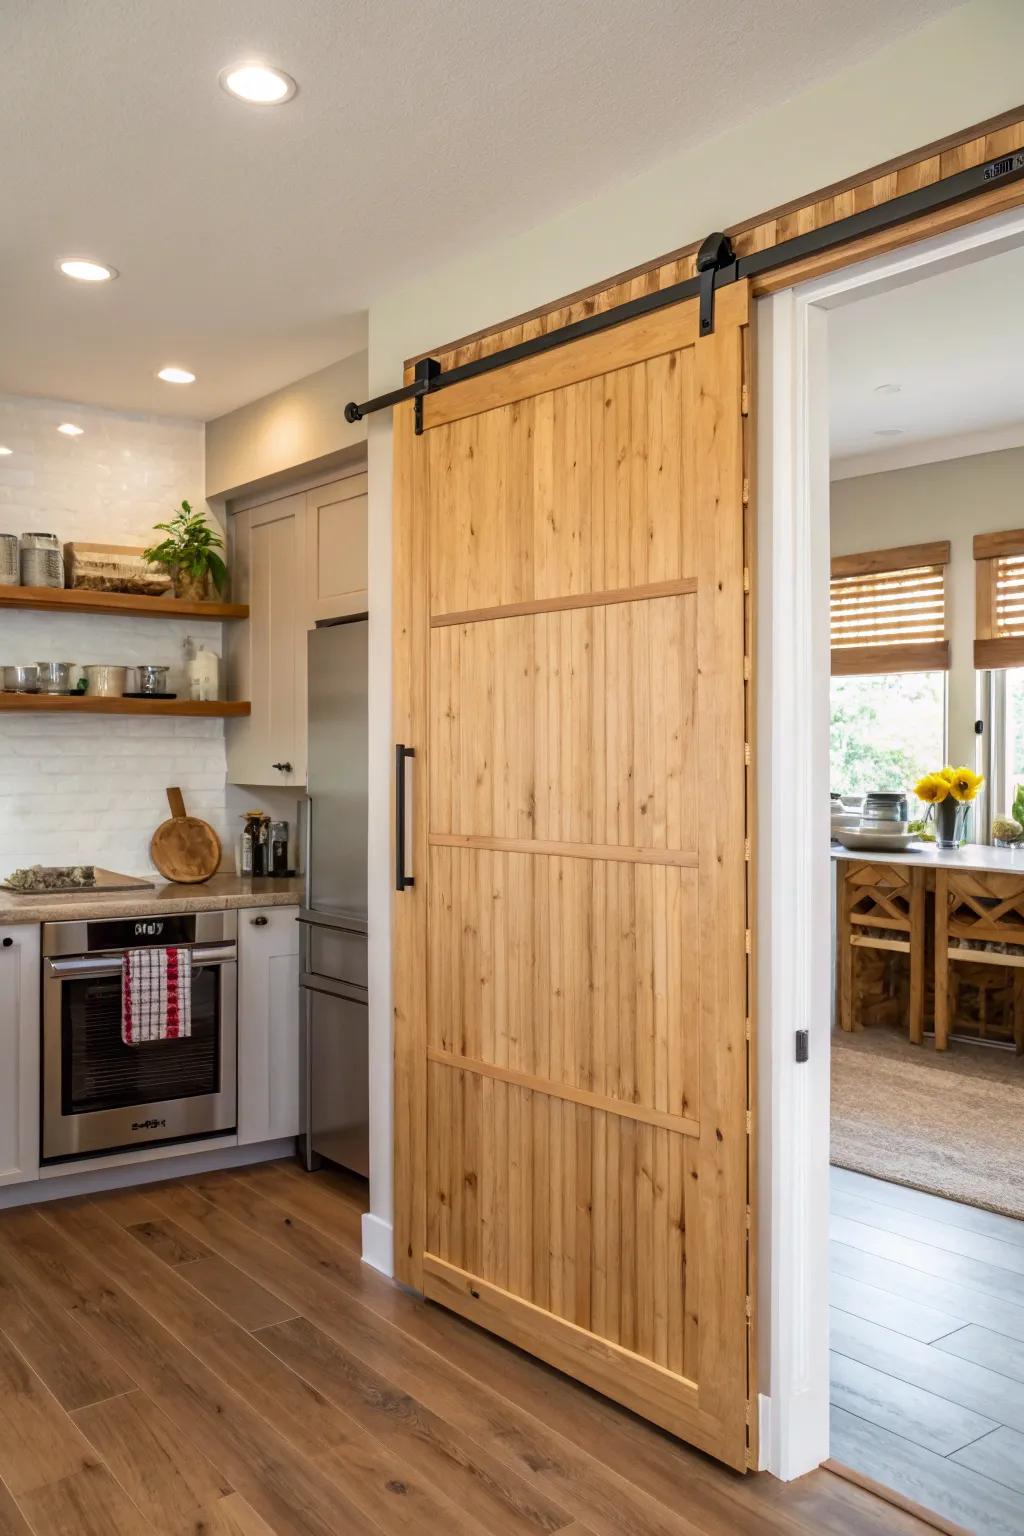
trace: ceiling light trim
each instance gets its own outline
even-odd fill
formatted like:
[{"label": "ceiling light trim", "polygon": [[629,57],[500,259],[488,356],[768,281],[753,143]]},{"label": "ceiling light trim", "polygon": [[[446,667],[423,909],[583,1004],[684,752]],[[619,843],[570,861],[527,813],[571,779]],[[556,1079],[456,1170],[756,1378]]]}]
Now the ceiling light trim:
[{"label": "ceiling light trim", "polygon": [[196,381],[196,374],[188,369],[175,365],[166,365],[157,371],[156,377],[163,382],[178,385],[189,385]]},{"label": "ceiling light trim", "polygon": [[[218,77],[221,88],[234,99],[255,107],[277,107],[285,104],[294,98],[299,87],[292,76],[279,67],[259,60],[244,60],[221,69]],[[247,94],[239,87],[242,83],[240,77],[250,75],[250,83],[254,84],[258,75],[281,83],[283,89],[280,93],[271,95]]]},{"label": "ceiling light trim", "polygon": [[[107,263],[99,261],[91,257],[78,255],[59,258],[55,264],[57,270],[69,280],[87,285],[100,285],[116,279],[119,275],[119,271]],[[77,267],[78,271],[68,270]]]}]

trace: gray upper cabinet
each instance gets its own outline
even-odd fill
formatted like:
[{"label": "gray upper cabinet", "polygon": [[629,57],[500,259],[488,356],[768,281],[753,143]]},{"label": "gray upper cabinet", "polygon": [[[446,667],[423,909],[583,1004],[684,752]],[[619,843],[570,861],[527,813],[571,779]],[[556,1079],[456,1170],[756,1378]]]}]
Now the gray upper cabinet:
[{"label": "gray upper cabinet", "polygon": [[307,770],[306,634],[317,622],[367,610],[367,475],[363,471],[312,489],[284,495],[233,512],[230,521],[233,598],[250,605],[250,621],[227,627],[226,650],[231,696],[251,700],[251,715],[227,722],[227,781],[239,784],[305,786]]}]

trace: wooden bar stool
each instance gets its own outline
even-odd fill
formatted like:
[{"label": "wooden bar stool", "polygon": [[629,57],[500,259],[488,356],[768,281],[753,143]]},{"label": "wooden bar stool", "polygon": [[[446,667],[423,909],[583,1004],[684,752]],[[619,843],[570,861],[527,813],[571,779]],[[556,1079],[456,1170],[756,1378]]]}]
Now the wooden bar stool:
[{"label": "wooden bar stool", "polygon": [[841,863],[838,895],[839,997],[839,1023],[847,1032],[863,1027],[855,958],[859,950],[887,951],[907,954],[909,958],[909,989],[906,1019],[910,1043],[921,1044],[923,1036],[925,953],[925,897],[924,872],[920,867],[849,861]]},{"label": "wooden bar stool", "polygon": [[[935,1000],[935,1045],[938,1050],[948,1049],[951,1017],[955,1019],[958,983],[957,969],[950,970],[950,962],[1008,968],[1012,971],[1012,1032],[1017,1055],[1024,1054],[1024,875],[940,869],[936,871]],[[982,984],[982,1035],[987,1034],[987,989]]]}]

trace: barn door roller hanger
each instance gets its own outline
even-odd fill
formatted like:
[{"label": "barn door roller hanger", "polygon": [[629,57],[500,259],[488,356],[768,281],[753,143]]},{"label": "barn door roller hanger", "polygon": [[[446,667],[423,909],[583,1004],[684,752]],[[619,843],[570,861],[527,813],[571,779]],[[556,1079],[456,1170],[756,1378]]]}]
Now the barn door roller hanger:
[{"label": "barn door roller hanger", "polygon": [[412,383],[360,404],[348,402],[343,413],[350,424],[373,413],[413,399],[416,433],[423,431],[423,400],[426,395],[695,297],[699,298],[699,332],[702,337],[713,333],[715,292],[737,281],[753,278],[976,196],[992,185],[1018,181],[1024,176],[1024,149],[968,169],[760,251],[737,257],[729,237],[719,231],[708,236],[697,251],[697,276],[656,291],[446,371],[434,357],[418,361]]}]

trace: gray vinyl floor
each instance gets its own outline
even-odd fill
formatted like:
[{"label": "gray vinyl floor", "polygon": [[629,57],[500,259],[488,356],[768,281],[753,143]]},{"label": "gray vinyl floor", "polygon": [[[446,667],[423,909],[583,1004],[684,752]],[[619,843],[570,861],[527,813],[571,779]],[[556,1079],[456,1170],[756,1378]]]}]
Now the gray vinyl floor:
[{"label": "gray vinyl floor", "polygon": [[1024,1536],[1024,1223],[833,1167],[831,1236],[832,1368],[832,1457],[964,1528],[988,1536]]}]

